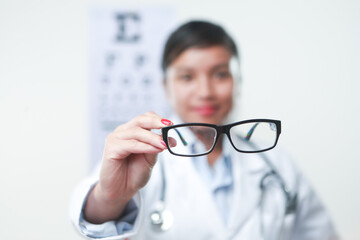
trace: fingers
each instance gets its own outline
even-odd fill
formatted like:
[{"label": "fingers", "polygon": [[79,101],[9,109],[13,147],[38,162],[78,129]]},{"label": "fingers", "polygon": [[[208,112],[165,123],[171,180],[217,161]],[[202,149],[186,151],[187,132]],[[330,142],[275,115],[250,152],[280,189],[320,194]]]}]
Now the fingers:
[{"label": "fingers", "polygon": [[152,112],[148,112],[135,118],[127,123],[121,125],[115,129],[115,131],[108,136],[106,146],[105,153],[106,158],[119,159],[125,158],[131,154],[156,154],[162,151],[167,148],[165,143],[161,136],[149,130],[158,129],[167,126],[172,125],[172,122]]},{"label": "fingers", "polygon": [[135,127],[133,128],[124,130],[120,132],[116,132],[114,136],[115,137],[121,140],[135,140],[143,143],[148,144],[160,149],[165,149],[166,145],[161,136],[148,130],[146,130],[140,127]]},{"label": "fingers", "polygon": [[124,146],[121,149],[117,148],[113,145],[115,149],[108,149],[110,153],[112,153],[115,155],[110,158],[117,159],[121,159],[125,158],[131,154],[155,154],[159,153],[165,149],[164,145],[162,148],[158,148],[152,145],[135,140],[116,140],[116,145],[120,146]]},{"label": "fingers", "polygon": [[169,136],[168,141],[169,147],[175,147],[177,144],[176,140],[174,138],[170,137]]},{"label": "fingers", "polygon": [[157,160],[157,154],[167,148],[161,136],[151,131],[153,129],[159,129],[173,124],[172,122],[152,112],[148,112],[135,118],[128,122],[117,127],[113,132],[109,134],[106,140],[103,157],[101,175],[100,179],[102,186],[106,186],[107,192],[107,196],[115,196],[115,198],[123,196],[132,196],[134,192],[144,186],[149,179],[151,174],[151,170]]},{"label": "fingers", "polygon": [[118,127],[115,131],[121,131],[127,128],[140,127],[144,129],[150,130],[153,129],[159,129],[163,127],[172,125],[172,121],[165,119],[158,115],[152,112],[148,112],[133,119],[127,123]]}]

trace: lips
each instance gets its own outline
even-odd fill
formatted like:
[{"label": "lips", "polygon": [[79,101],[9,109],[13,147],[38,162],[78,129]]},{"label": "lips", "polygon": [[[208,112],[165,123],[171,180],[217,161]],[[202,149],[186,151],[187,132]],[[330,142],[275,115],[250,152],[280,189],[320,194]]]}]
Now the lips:
[{"label": "lips", "polygon": [[216,110],[216,107],[214,106],[202,106],[198,107],[195,107],[194,110],[196,113],[202,116],[210,116],[214,114]]}]

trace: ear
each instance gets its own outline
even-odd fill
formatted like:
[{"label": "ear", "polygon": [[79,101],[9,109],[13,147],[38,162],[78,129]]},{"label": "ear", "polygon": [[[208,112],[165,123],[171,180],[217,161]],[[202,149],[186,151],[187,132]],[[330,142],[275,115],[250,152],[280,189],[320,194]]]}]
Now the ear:
[{"label": "ear", "polygon": [[163,77],[163,86],[165,89],[167,85],[167,81],[166,77]]},{"label": "ear", "polygon": [[166,78],[167,77],[163,77],[163,86],[165,93],[167,99],[169,99],[169,93],[168,86],[168,82]]}]

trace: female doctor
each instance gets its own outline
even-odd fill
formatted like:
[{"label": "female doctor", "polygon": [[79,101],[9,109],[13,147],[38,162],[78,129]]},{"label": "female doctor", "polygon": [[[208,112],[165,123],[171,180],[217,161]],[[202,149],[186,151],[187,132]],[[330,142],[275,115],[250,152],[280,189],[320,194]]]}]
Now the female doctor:
[{"label": "female doctor", "polygon": [[[238,53],[234,40],[219,26],[205,21],[192,21],[181,26],[169,37],[164,50],[162,62],[165,91],[175,114],[170,118],[165,119],[155,113],[149,112],[139,116],[118,127],[107,138],[101,165],[95,174],[81,182],[74,191],[71,203],[71,213],[72,222],[81,234],[90,239],[188,239],[284,239],[301,240],[308,239],[321,240],[338,239],[328,214],[308,183],[285,154],[277,148],[263,153],[242,153],[235,150],[225,135],[220,136],[211,153],[197,157],[185,157],[172,155],[167,149],[182,143],[170,139],[167,143],[154,130],[182,123],[201,123],[222,125],[227,123],[234,104],[235,87],[237,80],[232,70],[233,59],[237,59]],[[194,136],[193,141],[201,141]]]}]

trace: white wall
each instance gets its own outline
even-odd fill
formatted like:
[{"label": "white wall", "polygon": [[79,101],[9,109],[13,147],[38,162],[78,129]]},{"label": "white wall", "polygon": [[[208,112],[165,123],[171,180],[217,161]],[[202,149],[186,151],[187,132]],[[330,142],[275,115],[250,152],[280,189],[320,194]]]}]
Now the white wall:
[{"label": "white wall", "polygon": [[[178,20],[182,21],[193,17],[211,19],[223,24],[237,40],[241,49],[243,81],[241,118],[260,117],[279,118],[284,123],[280,144],[291,152],[298,164],[313,184],[331,213],[343,239],[359,239],[360,192],[357,185],[360,181],[359,137],[360,131],[360,28],[360,2],[355,0],[337,1],[314,0],[292,1],[281,0],[269,1],[236,1],[223,0],[218,2],[179,0],[172,3],[178,8]],[[73,230],[67,219],[67,203],[72,188],[86,173],[89,147],[87,64],[87,9],[91,4],[105,1],[78,1],[62,0],[42,1],[0,0],[0,154],[1,168],[0,226],[2,239],[81,239]],[[129,0],[112,2],[116,4],[131,4]],[[169,1],[154,1],[150,3],[165,3],[169,5]]]}]

